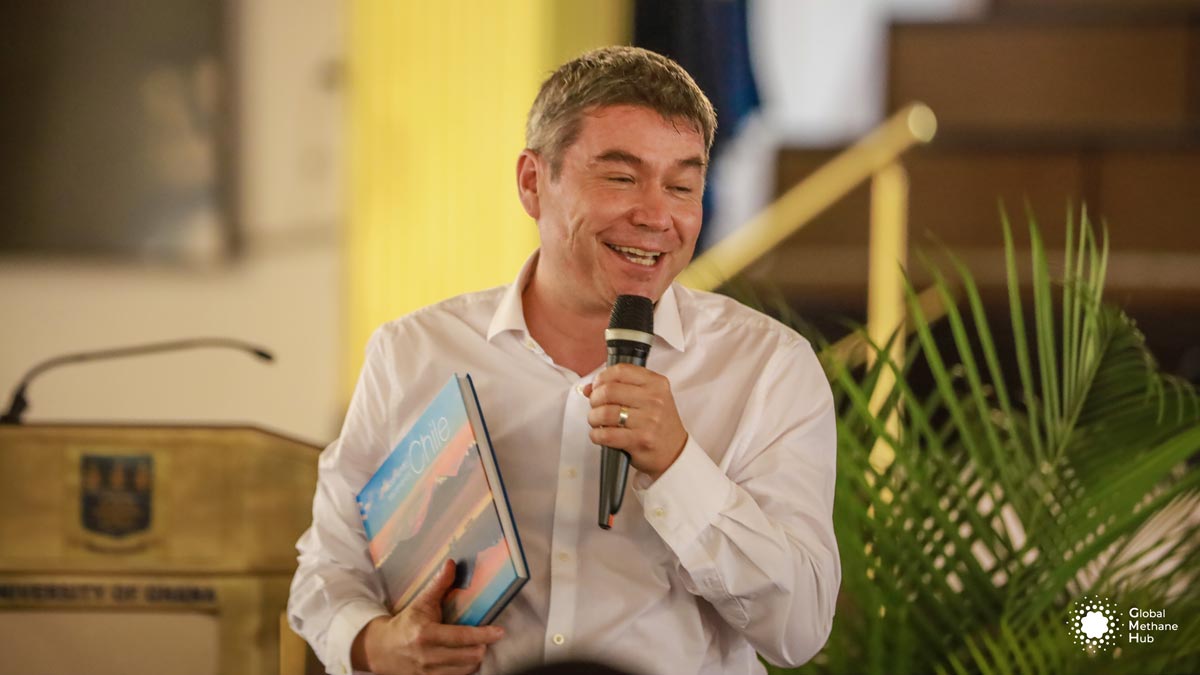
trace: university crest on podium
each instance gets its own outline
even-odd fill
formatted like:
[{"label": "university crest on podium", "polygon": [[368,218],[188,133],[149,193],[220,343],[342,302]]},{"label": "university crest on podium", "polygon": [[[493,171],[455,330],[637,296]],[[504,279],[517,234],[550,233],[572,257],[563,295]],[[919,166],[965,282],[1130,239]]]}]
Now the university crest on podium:
[{"label": "university crest on podium", "polygon": [[80,463],[80,502],[81,514],[80,523],[86,532],[121,540],[148,531],[152,522],[152,503],[154,476],[154,463],[151,455],[124,455],[118,456],[83,454]]}]

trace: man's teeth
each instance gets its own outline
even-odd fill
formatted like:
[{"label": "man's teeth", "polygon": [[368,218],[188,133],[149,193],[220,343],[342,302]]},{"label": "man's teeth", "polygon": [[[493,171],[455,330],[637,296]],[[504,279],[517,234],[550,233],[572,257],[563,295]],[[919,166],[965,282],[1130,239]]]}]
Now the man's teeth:
[{"label": "man's teeth", "polygon": [[624,254],[624,257],[634,263],[646,266],[653,266],[661,252],[654,252],[632,247],[624,246],[620,246],[609,244],[610,248]]}]

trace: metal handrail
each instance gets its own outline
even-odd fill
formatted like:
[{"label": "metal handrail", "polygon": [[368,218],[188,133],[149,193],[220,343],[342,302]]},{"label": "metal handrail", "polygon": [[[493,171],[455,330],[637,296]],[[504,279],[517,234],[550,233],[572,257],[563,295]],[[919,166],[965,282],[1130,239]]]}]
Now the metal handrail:
[{"label": "metal handrail", "polygon": [[937,123],[934,113],[923,103],[913,103],[902,109],[869,134],[820,168],[805,180],[790,189],[757,215],[694,260],[677,278],[684,285],[702,290],[712,290],[740,273],[783,241],[810,223],[819,214],[842,198],[861,183],[896,161],[898,157],[914,145],[929,142],[936,133]]},{"label": "metal handrail", "polygon": [[[871,180],[867,333],[855,332],[825,350],[821,356],[827,370],[836,362],[850,367],[873,362],[878,352],[867,345],[888,345],[889,357],[894,364],[903,362],[907,334],[903,271],[907,263],[908,177],[898,158],[912,146],[930,142],[936,133],[937,121],[932,111],[922,103],[912,103],[766,207],[763,211],[692,262],[679,278],[683,284],[709,291],[733,278],[866,180]],[[895,373],[890,367],[882,370],[868,406],[875,415],[881,413],[895,383]],[[894,461],[894,452],[886,439],[880,436],[870,454],[871,464],[880,472]],[[926,317],[936,320],[946,313],[939,296],[925,292],[920,300],[934,311]],[[892,437],[900,431],[899,406],[893,406],[883,423]]]}]

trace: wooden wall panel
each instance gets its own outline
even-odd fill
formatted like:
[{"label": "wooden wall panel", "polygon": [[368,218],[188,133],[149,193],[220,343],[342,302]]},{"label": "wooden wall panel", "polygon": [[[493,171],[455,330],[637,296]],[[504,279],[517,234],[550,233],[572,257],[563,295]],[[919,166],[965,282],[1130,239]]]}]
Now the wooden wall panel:
[{"label": "wooden wall panel", "polygon": [[1184,151],[1113,151],[1098,158],[1099,211],[1109,222],[1114,247],[1125,249],[1162,250],[1176,252],[1186,249],[1200,254],[1200,150]]},{"label": "wooden wall panel", "polygon": [[[1110,288],[1120,290],[1123,299],[1156,305],[1200,307],[1200,149],[1123,149],[1103,151],[1036,148],[933,147],[916,150],[905,160],[910,179],[910,246],[934,250],[940,240],[970,263],[981,285],[998,287],[1004,280],[999,204],[1002,200],[1013,223],[1016,241],[1024,247],[1027,204],[1039,221],[1044,242],[1050,250],[1062,249],[1067,208],[1086,204],[1093,219],[1106,222],[1111,238]],[[864,184],[781,245],[771,256],[751,270],[751,276],[801,295],[818,296],[838,302],[857,301],[865,291],[869,188]],[[780,154],[778,177],[781,190],[795,184],[833,156],[833,151],[791,150]],[[915,270],[918,286],[928,282],[927,276]]]},{"label": "wooden wall panel", "polygon": [[1195,112],[1188,100],[1193,77],[1189,28],[1186,24],[1152,23],[1054,22],[1026,23],[1013,21],[972,24],[916,24],[895,26],[891,33],[889,102],[891,109],[911,100],[922,100],[936,110],[942,135],[982,133],[1177,133],[1195,124]]},{"label": "wooden wall panel", "polygon": [[1049,9],[1093,12],[1098,11],[1119,11],[1134,12],[1157,11],[1200,11],[1200,0],[992,0],[993,7],[997,10],[1044,10]]},{"label": "wooden wall panel", "polygon": [[[1076,154],[1066,151],[1021,152],[1014,151],[944,150],[930,148],[913,152],[905,162],[911,184],[910,232],[914,242],[923,241],[928,233],[951,245],[993,245],[1001,242],[999,208],[1002,200],[1011,216],[1023,218],[1026,202],[1040,215],[1054,222],[1062,219],[1069,203],[1078,203],[1084,195],[1085,176],[1082,159]],[[869,189],[865,184],[854,191],[795,237],[798,245],[862,245],[866,244]],[[778,174],[780,186],[792,186],[832,157],[832,152],[786,151],[781,155]],[[1051,242],[1062,239],[1058,232],[1046,232]]]}]

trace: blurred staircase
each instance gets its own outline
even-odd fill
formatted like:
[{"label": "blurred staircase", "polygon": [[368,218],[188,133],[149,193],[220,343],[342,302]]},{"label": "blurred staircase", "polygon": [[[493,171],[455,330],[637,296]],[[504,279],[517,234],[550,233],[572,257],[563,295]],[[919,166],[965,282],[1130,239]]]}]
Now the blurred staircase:
[{"label": "blurred staircase", "polygon": [[[914,100],[926,102],[938,115],[939,133],[932,144],[915,150],[903,160],[911,180],[910,239],[913,248],[934,248],[930,235],[962,256],[985,287],[987,297],[1001,302],[1003,275],[998,205],[1002,199],[1014,223],[1023,231],[1026,203],[1038,218],[1048,247],[1061,250],[1066,207],[1086,203],[1089,213],[1108,223],[1112,249],[1109,274],[1109,296],[1136,316],[1167,367],[1190,345],[1200,345],[1200,0],[998,0],[985,18],[969,22],[896,24],[889,33],[888,110]],[[805,313],[860,314],[867,266],[866,239],[870,195],[864,185],[796,235],[751,272],[785,291]],[[833,156],[837,150],[787,149],[778,158],[777,191],[781,193]],[[920,286],[926,280],[914,258],[909,263]]]}]

